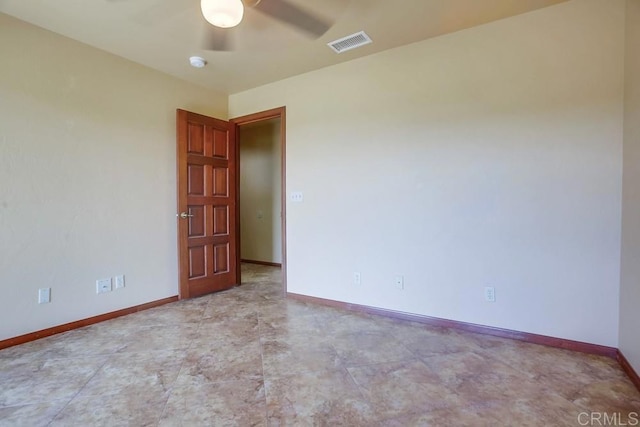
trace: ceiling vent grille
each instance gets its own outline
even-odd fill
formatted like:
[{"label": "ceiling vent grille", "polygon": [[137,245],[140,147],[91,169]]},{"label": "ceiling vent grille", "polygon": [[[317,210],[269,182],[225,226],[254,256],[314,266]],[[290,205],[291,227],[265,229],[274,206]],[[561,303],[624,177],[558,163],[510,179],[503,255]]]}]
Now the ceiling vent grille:
[{"label": "ceiling vent grille", "polygon": [[367,44],[372,43],[371,38],[363,31],[356,33],[334,41],[328,43],[328,46],[337,53],[340,53],[357,48]]}]

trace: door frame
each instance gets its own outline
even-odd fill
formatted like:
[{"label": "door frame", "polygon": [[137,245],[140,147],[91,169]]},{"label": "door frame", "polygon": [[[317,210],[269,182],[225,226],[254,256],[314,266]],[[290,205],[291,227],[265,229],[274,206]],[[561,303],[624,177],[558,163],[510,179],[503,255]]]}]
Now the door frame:
[{"label": "door frame", "polygon": [[286,268],[287,264],[286,237],[286,202],[287,198],[286,187],[286,106],[276,108],[230,119],[229,122],[235,127],[236,149],[236,196],[236,243],[237,259],[238,265],[236,270],[238,286],[241,284],[241,270],[240,265],[241,261],[240,208],[240,169],[241,165],[240,150],[240,126],[273,119],[280,119],[281,179],[281,225],[282,231],[281,235],[282,243],[282,279],[284,296],[287,292],[287,279]]}]

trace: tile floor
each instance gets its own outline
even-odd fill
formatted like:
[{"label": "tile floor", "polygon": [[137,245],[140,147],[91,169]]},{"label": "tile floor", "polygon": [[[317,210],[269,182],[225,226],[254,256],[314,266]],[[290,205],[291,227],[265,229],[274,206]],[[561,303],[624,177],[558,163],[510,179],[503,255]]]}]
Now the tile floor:
[{"label": "tile floor", "polygon": [[282,299],[279,268],[243,265],[244,286],[225,292],[171,304],[0,351],[0,426],[260,426],[264,425],[323,426],[583,426],[589,413],[604,413],[630,425],[640,408],[640,394],[614,360],[530,344],[355,313]]}]

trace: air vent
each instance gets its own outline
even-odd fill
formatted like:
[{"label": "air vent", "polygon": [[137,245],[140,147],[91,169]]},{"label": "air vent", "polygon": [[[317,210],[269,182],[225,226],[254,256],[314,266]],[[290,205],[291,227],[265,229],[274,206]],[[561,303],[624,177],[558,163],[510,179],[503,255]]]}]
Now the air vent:
[{"label": "air vent", "polygon": [[328,43],[328,46],[337,53],[340,53],[357,48],[367,44],[372,43],[371,38],[363,31],[356,33],[334,41]]}]

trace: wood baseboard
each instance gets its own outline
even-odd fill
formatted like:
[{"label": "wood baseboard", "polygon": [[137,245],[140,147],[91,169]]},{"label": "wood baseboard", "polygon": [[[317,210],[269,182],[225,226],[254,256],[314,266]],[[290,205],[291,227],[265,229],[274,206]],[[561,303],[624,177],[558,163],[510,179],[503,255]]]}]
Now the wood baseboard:
[{"label": "wood baseboard", "polygon": [[0,350],[17,345],[22,344],[42,338],[69,331],[119,317],[156,307],[178,301],[178,296],[175,296],[167,298],[108,313],[64,324],[38,331],[0,341]]},{"label": "wood baseboard", "polygon": [[282,267],[282,265],[281,263],[277,263],[262,261],[253,260],[241,259],[241,262],[244,263],[254,264],[261,265],[277,267]]},{"label": "wood baseboard", "polygon": [[434,326],[452,328],[477,333],[522,341],[591,354],[600,355],[618,359],[619,350],[615,348],[588,343],[529,333],[481,325],[420,315],[385,309],[313,297],[292,293],[287,293],[288,297],[305,302],[315,303],[332,307],[416,322]]},{"label": "wood baseboard", "polygon": [[617,358],[622,368],[629,377],[639,391],[640,391],[640,377],[620,350],[618,350],[617,354]]}]

